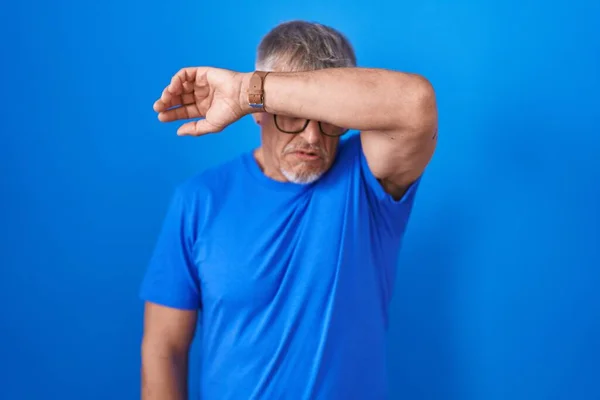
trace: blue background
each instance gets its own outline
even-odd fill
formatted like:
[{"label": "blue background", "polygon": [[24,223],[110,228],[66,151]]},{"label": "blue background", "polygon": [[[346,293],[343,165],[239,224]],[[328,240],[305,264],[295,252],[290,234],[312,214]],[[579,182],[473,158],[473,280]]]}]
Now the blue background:
[{"label": "blue background", "polygon": [[[248,116],[221,134],[194,139],[175,136],[176,124],[160,124],[151,106],[173,74],[182,66],[209,65],[244,71],[252,70],[255,48],[262,36],[277,23],[296,18],[323,22],[344,31],[355,45],[360,65],[423,73],[433,82],[438,94],[440,118],[439,148],[422,183],[402,254],[394,301],[389,345],[391,385],[393,399],[600,399],[600,133],[598,128],[600,80],[600,2],[485,1],[368,1],[315,1],[276,3],[181,1],[25,2],[4,4],[0,21],[2,73],[0,165],[1,198],[0,217],[0,399],[131,399],[139,397],[139,352],[143,308],[136,294],[174,186],[196,172],[259,144],[257,128]],[[192,393],[196,393],[197,365],[192,364]]]}]

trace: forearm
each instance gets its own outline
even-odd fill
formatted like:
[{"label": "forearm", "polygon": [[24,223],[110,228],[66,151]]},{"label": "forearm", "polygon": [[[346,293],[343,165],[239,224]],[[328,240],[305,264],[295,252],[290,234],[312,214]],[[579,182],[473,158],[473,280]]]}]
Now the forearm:
[{"label": "forearm", "polygon": [[188,359],[187,355],[164,354],[148,351],[143,352],[142,373],[142,400],[183,400],[187,399],[187,385]]},{"label": "forearm", "polygon": [[433,91],[430,84],[423,78],[417,75],[380,69],[350,68],[338,68],[296,73],[270,73],[265,80],[265,108],[269,113],[293,116],[329,122],[339,126],[360,130],[401,130],[409,128],[420,120],[423,102]]}]

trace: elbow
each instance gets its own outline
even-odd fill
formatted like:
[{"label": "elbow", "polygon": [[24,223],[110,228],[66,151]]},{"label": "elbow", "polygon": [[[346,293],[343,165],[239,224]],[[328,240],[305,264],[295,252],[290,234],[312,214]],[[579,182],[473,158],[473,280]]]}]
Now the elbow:
[{"label": "elbow", "polygon": [[422,76],[417,76],[416,80],[414,102],[415,112],[423,118],[430,117],[436,113],[436,97],[434,88],[430,81]]},{"label": "elbow", "polygon": [[424,77],[419,75],[415,75],[414,91],[413,100],[411,103],[411,131],[418,135],[433,135],[437,130],[437,107],[435,91],[431,82]]}]

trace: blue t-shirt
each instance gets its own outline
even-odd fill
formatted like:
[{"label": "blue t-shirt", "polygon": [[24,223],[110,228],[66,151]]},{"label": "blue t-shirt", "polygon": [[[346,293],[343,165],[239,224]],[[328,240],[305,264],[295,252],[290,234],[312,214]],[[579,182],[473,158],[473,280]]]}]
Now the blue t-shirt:
[{"label": "blue t-shirt", "polygon": [[386,399],[388,391],[385,338],[398,254],[419,181],[415,182],[398,202],[388,195],[370,171],[363,153],[359,134],[341,139],[333,166],[316,182],[306,185],[276,181],[264,176],[250,151],[220,166],[205,171],[179,186],[174,196],[141,290],[141,296],[144,300],[179,309],[201,309],[201,398],[222,400],[289,399],[349,400],[354,399]]}]

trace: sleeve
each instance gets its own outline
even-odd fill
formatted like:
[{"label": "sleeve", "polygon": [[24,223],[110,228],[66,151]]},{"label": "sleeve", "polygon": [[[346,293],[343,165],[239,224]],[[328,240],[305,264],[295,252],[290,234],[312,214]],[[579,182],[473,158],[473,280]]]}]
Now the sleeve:
[{"label": "sleeve", "polygon": [[200,288],[198,274],[193,259],[195,213],[187,204],[189,200],[182,189],[178,188],[172,198],[156,244],[140,288],[140,296],[143,300],[174,308],[192,310],[200,308]]},{"label": "sleeve", "polygon": [[379,181],[373,174],[369,167],[363,151],[360,138],[356,138],[356,146],[358,150],[358,156],[360,160],[360,174],[369,200],[370,206],[378,220],[386,226],[390,231],[399,234],[403,233],[412,210],[418,188],[422,179],[422,175],[410,185],[402,197],[397,200],[391,195],[387,193]]}]

